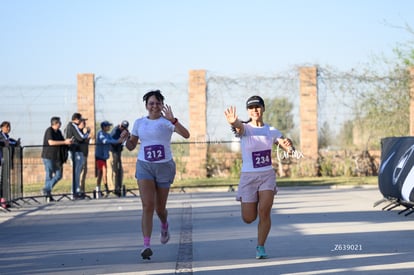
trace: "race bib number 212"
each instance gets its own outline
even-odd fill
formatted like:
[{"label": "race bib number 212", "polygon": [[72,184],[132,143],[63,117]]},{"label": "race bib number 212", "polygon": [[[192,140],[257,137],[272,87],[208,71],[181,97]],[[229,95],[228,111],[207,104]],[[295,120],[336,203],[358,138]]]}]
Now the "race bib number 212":
[{"label": "race bib number 212", "polygon": [[152,146],[148,146],[144,147],[145,159],[146,160],[151,162],[160,160],[165,159],[165,153],[164,146],[162,145],[150,145]]}]

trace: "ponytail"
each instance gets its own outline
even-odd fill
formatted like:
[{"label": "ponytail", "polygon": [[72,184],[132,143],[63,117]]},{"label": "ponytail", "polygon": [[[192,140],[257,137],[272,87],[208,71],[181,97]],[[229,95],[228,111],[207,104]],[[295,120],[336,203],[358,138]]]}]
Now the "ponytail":
[{"label": "ponytail", "polygon": [[[234,133],[236,137],[239,137],[239,134],[237,132],[235,127],[233,126],[231,126],[231,129],[233,133]],[[246,124],[252,121],[252,119],[250,118],[246,121],[239,120],[241,121],[239,122]]]}]

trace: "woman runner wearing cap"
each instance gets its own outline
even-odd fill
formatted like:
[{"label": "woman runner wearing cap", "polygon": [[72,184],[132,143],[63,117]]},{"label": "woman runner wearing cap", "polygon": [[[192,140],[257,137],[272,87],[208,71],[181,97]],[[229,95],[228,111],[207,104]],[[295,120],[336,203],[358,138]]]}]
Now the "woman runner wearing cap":
[{"label": "woman runner wearing cap", "polygon": [[170,143],[173,131],[185,138],[189,138],[190,133],[174,116],[170,105],[164,105],[164,97],[159,90],[147,92],[143,97],[148,114],[147,116],[135,120],[130,138],[126,141],[126,146],[129,150],[133,150],[137,145],[139,139],[140,145],[136,166],[136,176],[143,208],[141,225],[144,242],[144,246],[141,252],[141,258],[149,260],[153,253],[150,246],[150,242],[153,225],[153,215],[155,210],[161,222],[161,233],[160,240],[162,244],[166,244],[169,240],[168,222],[166,205],[170,187],[174,180],[176,172],[176,167],[172,155]]},{"label": "woman runner wearing cap", "polygon": [[237,137],[241,138],[242,162],[240,180],[237,193],[237,200],[241,202],[241,210],[242,218],[245,223],[252,223],[259,215],[256,255],[256,259],[263,259],[267,258],[264,246],[271,227],[271,211],[274,199],[274,196],[277,192],[276,179],[276,175],[272,165],[272,153],[273,144],[279,144],[284,150],[289,151],[292,145],[291,141],[283,137],[279,130],[264,123],[263,120],[263,113],[265,110],[265,105],[263,99],[258,96],[252,96],[247,100],[246,105],[247,111],[250,118],[246,123],[239,120],[234,106],[227,108],[224,113],[228,122],[231,126]]}]

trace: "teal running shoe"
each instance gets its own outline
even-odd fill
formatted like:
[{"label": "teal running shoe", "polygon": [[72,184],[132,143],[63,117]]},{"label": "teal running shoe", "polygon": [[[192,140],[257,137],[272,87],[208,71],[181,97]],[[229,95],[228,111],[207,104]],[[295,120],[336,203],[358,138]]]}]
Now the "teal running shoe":
[{"label": "teal running shoe", "polygon": [[266,259],[268,256],[265,251],[265,250],[264,246],[257,246],[256,249],[256,259]]}]

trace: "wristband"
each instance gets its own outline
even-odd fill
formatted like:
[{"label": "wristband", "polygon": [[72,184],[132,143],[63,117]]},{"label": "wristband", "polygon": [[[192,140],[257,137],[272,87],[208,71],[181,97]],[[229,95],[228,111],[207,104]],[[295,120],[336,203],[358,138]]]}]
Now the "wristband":
[{"label": "wristband", "polygon": [[178,119],[176,117],[173,122],[171,122],[174,126],[178,121]]}]

